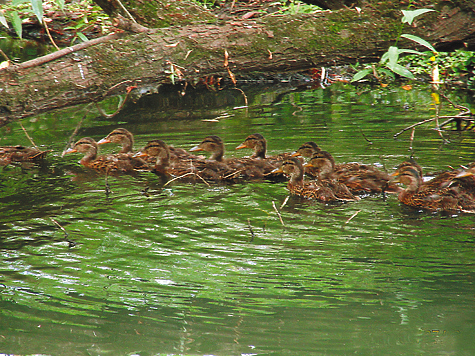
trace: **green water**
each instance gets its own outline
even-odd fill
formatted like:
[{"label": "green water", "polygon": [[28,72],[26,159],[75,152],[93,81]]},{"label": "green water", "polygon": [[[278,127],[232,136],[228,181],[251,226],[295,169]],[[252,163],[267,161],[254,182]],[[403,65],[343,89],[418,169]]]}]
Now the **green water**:
[{"label": "green water", "polygon": [[[284,183],[257,182],[226,185],[175,182],[165,187],[155,175],[143,172],[133,176],[108,177],[111,193],[106,195],[104,176],[89,173],[77,164],[80,156],[61,156],[62,150],[87,109],[82,108],[50,114],[22,122],[37,144],[52,150],[44,167],[0,167],[0,353],[60,355],[475,355],[475,216],[467,214],[436,214],[420,212],[401,206],[396,197],[371,196],[352,203],[328,205],[292,197],[280,208],[288,195]],[[190,148],[208,134],[218,134],[226,143],[227,155],[243,156],[250,152],[232,150],[250,133],[260,132],[267,138],[269,154],[295,150],[302,143],[313,139],[333,154],[338,162],[355,161],[375,164],[390,171],[409,155],[409,133],[395,140],[392,135],[404,127],[435,115],[430,89],[424,87],[407,92],[401,89],[367,90],[335,85],[326,89],[291,90],[287,88],[247,88],[249,109],[241,108],[244,99],[238,91],[157,95],[142,98],[113,119],[101,119],[94,110],[88,112],[77,137],[91,136],[99,140],[115,127],[125,127],[136,134],[136,150],[155,137],[179,147]],[[417,128],[413,145],[415,156],[428,173],[475,161],[475,133],[444,132],[450,142],[444,144],[431,124]],[[29,144],[18,122],[0,129],[0,145]],[[451,99],[473,108],[471,95],[451,93]],[[101,152],[117,152],[117,146],[106,145]],[[116,103],[112,100],[103,106],[111,113]],[[442,114],[457,113],[447,105],[443,105]],[[281,210],[283,225],[272,205]]]}]

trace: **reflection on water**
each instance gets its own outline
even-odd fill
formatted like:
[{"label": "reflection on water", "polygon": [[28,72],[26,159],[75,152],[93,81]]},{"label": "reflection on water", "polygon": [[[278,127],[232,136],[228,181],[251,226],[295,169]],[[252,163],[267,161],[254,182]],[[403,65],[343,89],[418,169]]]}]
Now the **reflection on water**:
[{"label": "reflection on water", "polygon": [[[112,194],[106,194],[104,176],[87,173],[76,162],[80,157],[59,157],[84,112],[79,109],[23,123],[38,144],[53,150],[44,166],[29,169],[9,166],[0,168],[0,246],[2,255],[0,289],[0,351],[5,353],[70,355],[137,354],[204,354],[227,355],[251,354],[386,355],[470,355],[474,354],[473,297],[475,225],[472,215],[431,214],[402,207],[394,196],[371,196],[357,202],[328,205],[291,197],[281,211],[283,225],[272,206],[280,207],[288,195],[284,183],[256,182],[209,186],[176,181],[165,187],[156,176],[143,172],[133,176],[108,177]],[[231,91],[187,98],[162,95],[145,97],[109,122],[89,114],[78,135],[100,138],[119,125],[135,133],[136,150],[152,138],[161,138],[178,147],[191,148],[205,136],[214,133],[225,139],[228,156],[250,154],[234,148],[250,133],[260,132],[267,138],[269,154],[295,150],[303,141],[314,140],[333,153],[338,162],[359,161],[378,165],[390,171],[409,155],[409,134],[394,140],[393,134],[408,125],[433,115],[430,93],[425,88],[408,92],[402,90],[360,91],[350,87],[335,86],[325,89],[292,90],[280,87],[277,91],[252,88],[246,91],[251,107],[242,109],[241,92]],[[473,133],[446,133],[450,143],[445,145],[429,125],[416,130],[413,153],[428,173],[473,161]],[[0,145],[29,144],[17,123],[1,129]],[[102,152],[116,152],[118,147],[107,145]],[[115,102],[103,104],[112,113]]]}]

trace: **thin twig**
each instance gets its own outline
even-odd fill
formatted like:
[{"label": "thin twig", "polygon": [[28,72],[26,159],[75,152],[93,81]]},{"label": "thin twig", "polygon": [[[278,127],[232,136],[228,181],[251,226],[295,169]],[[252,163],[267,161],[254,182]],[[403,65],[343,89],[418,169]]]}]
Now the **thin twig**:
[{"label": "thin twig", "polygon": [[120,0],[117,0],[117,2],[123,11],[128,15],[133,22],[137,23],[137,22],[130,13],[121,2]]},{"label": "thin twig", "polygon": [[467,112],[470,112],[469,108],[458,104],[453,103],[444,93],[440,92],[438,93],[445,99],[455,108],[459,109],[463,109]]},{"label": "thin twig", "polygon": [[63,151],[62,156],[63,157],[66,151],[70,146],[78,132],[82,124],[88,113],[88,111],[86,111],[86,112],[78,123],[75,129],[71,135],[70,136],[66,145],[66,146]]},{"label": "thin twig", "polygon": [[69,237],[69,234],[68,233],[63,226],[62,226],[54,219],[50,217],[50,220],[55,224],[64,232],[65,236],[65,237]]},{"label": "thin twig", "polygon": [[248,227],[251,234],[251,238],[249,242],[252,242],[254,240],[255,236],[255,234],[252,228],[251,223],[249,218],[247,219],[248,223]]},{"label": "thin twig", "polygon": [[348,218],[344,224],[345,227],[354,217],[356,217],[359,213],[360,211],[361,213],[361,210],[359,210],[357,211]]},{"label": "thin twig", "polygon": [[290,197],[290,195],[288,195],[284,200],[281,206],[280,205],[280,209],[281,209],[285,206],[288,201]]},{"label": "thin twig", "polygon": [[243,90],[236,87],[233,87],[235,88],[231,88],[237,90],[241,92],[244,98],[245,104],[245,106],[248,106],[248,99],[246,95]]},{"label": "thin twig", "polygon": [[419,122],[415,124],[409,126],[405,128],[399,132],[397,133],[393,136],[394,138],[398,137],[398,136],[406,131],[411,129],[413,128],[421,125],[435,120],[435,118],[430,118],[432,119],[427,119]]},{"label": "thin twig", "polygon": [[182,175],[174,178],[170,180],[166,183],[163,185],[166,186],[172,182],[174,181],[190,175],[194,175],[201,179],[202,181],[210,187],[210,184],[203,178],[198,174],[194,172],[189,172],[187,173]]},{"label": "thin twig", "polygon": [[108,119],[112,118],[118,114],[121,111],[128,99],[132,90],[127,90],[127,92],[125,98],[126,99],[121,100],[116,111],[112,114],[107,114],[99,105],[99,103],[96,103],[96,106],[101,115]]},{"label": "thin twig", "polygon": [[2,51],[0,47],[0,54],[4,57],[6,61],[10,62],[10,60],[8,56],[3,52],[3,49]]},{"label": "thin twig", "polygon": [[410,140],[409,151],[412,151],[413,149],[413,142],[415,134],[415,127],[413,127],[412,130],[410,137]]},{"label": "thin twig", "polygon": [[46,30],[48,36],[51,42],[58,52],[60,49],[56,44],[53,39],[50,33],[49,29],[45,20],[45,18],[43,18],[43,24]]},{"label": "thin twig", "polygon": [[237,170],[223,177],[223,179],[227,179],[228,178],[236,175],[237,174],[242,172],[244,170],[240,169],[242,170]]},{"label": "thin twig", "polygon": [[360,127],[360,131],[363,137],[368,143],[372,145],[374,143],[368,139],[361,128]]},{"label": "thin twig", "polygon": [[282,217],[275,204],[275,201],[272,201],[272,203],[273,207],[277,214],[282,225],[285,226],[284,222],[283,221]]},{"label": "thin twig", "polygon": [[33,146],[38,149],[38,147],[33,140],[29,135],[28,133],[21,122],[19,122],[20,125],[25,134]]},{"label": "thin twig", "polygon": [[76,242],[72,240],[69,240],[69,234],[64,227],[59,224],[56,220],[50,217],[50,220],[56,225],[64,232],[65,238],[65,239],[68,243],[70,248],[74,247],[76,246]]}]

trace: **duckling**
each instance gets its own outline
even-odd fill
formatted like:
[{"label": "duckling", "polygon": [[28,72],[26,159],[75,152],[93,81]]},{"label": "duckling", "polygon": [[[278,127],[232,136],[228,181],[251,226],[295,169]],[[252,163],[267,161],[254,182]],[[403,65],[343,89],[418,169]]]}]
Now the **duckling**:
[{"label": "duckling", "polygon": [[417,168],[405,165],[392,174],[393,182],[398,182],[406,185],[406,189],[402,190],[398,196],[399,201],[406,205],[433,211],[454,211],[458,210],[466,212],[475,212],[475,202],[473,192],[473,186],[471,191],[464,188],[466,184],[470,187],[472,183],[463,183],[464,174],[454,174],[454,172],[445,172],[437,176],[430,181],[424,182]]},{"label": "duckling", "polygon": [[171,175],[179,177],[192,173],[197,175],[207,181],[217,181],[226,180],[236,172],[224,163],[210,160],[205,160],[194,156],[187,160],[179,160],[171,161],[169,147],[163,140],[151,140],[139,153],[135,154],[139,157],[149,157],[156,161],[153,170],[156,173],[162,175]]},{"label": "duckling", "polygon": [[[123,145],[121,149],[118,154],[133,154],[134,137],[131,132],[124,128],[117,128],[111,132],[104,138],[97,142],[98,145],[110,143],[115,143]],[[196,157],[195,155],[191,154],[183,149],[171,146],[167,146],[170,153],[170,160],[188,159],[191,157]],[[153,166],[155,163],[155,157],[145,157],[145,161]]]},{"label": "duckling", "polygon": [[323,202],[344,201],[349,201],[358,200],[359,198],[355,197],[350,193],[349,195],[343,194],[338,190],[334,190],[332,185],[325,182],[317,181],[304,181],[304,168],[301,161],[297,158],[293,157],[283,161],[281,168],[276,169],[276,171],[290,176],[287,188],[292,194],[304,197],[305,198],[318,200]]},{"label": "duckling", "polygon": [[389,175],[380,171],[374,167],[357,163],[340,164],[336,165],[334,159],[331,154],[326,151],[322,151],[314,153],[307,166],[308,172],[323,180],[336,180],[347,187],[352,194],[379,193],[385,192],[392,193],[397,193],[400,189],[395,185],[389,183],[390,179]]},{"label": "duckling", "polygon": [[301,145],[298,149],[298,150],[292,153],[292,157],[294,157],[301,156],[306,158],[310,158],[314,155],[312,154],[322,151],[320,147],[314,142],[312,140]]},{"label": "duckling", "polygon": [[281,174],[276,174],[272,173],[276,168],[280,167],[283,160],[291,157],[291,153],[284,153],[274,156],[267,156],[266,154],[267,144],[265,138],[259,133],[249,135],[244,142],[237,146],[235,150],[240,149],[248,148],[253,150],[253,154],[248,158],[256,160],[252,163],[261,169],[266,177],[266,178],[271,179],[281,178],[284,176]]},{"label": "duckling", "polygon": [[0,161],[4,163],[4,165],[8,164],[12,162],[38,162],[44,159],[49,151],[42,151],[36,148],[30,147],[26,147],[19,145],[15,146],[0,146]]},{"label": "duckling", "polygon": [[78,162],[88,168],[104,172],[115,172],[130,173],[139,170],[147,169],[148,167],[143,160],[126,155],[107,155],[97,156],[98,146],[95,140],[89,137],[85,137],[77,141],[72,148],[67,149],[63,154],[78,153],[84,153],[84,157]]},{"label": "duckling", "polygon": [[121,149],[118,153],[130,153],[133,151],[134,139],[133,134],[125,128],[117,128],[111,132],[105,137],[98,141],[97,144],[100,145],[104,144],[111,143],[121,144]]},{"label": "duckling", "polygon": [[266,163],[264,161],[250,158],[236,158],[224,159],[224,144],[221,138],[213,135],[214,136],[208,136],[199,144],[191,149],[190,152],[201,151],[206,151],[211,152],[210,161],[214,161],[226,164],[230,168],[232,172],[228,175],[228,179],[260,179],[264,177],[266,173],[272,170],[266,167]]}]

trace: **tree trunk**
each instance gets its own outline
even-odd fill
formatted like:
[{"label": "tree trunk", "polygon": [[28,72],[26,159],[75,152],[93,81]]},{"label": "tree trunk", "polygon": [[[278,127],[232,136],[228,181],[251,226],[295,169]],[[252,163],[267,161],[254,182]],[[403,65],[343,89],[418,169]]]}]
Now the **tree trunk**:
[{"label": "tree trunk", "polygon": [[[199,24],[150,30],[140,29],[138,34],[128,33],[119,34],[108,40],[76,51],[34,67],[28,62],[0,71],[0,127],[12,120],[39,114],[52,109],[101,100],[107,96],[123,93],[131,86],[143,87],[182,82],[194,85],[200,81],[255,74],[262,75],[304,70],[316,67],[375,61],[393,44],[399,33],[401,14],[397,11],[369,6],[360,11],[352,9],[344,9],[332,12],[325,11],[314,14],[266,16],[255,20],[240,20],[222,21],[215,24]],[[426,14],[416,21],[417,27],[405,28],[404,33],[412,33],[428,40],[437,47],[453,42],[475,44],[475,14],[471,11],[466,12],[445,5],[440,11]],[[409,41],[400,41],[397,46],[410,48],[416,44]]]}]

